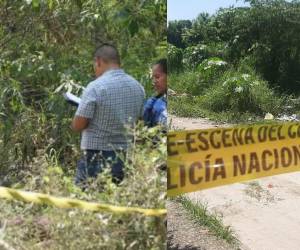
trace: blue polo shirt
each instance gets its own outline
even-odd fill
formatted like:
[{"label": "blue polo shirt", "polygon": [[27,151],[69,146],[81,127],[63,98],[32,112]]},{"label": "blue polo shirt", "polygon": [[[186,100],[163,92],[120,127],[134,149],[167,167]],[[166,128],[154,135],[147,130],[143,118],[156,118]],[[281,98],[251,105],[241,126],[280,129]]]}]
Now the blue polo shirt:
[{"label": "blue polo shirt", "polygon": [[152,97],[147,100],[144,106],[143,114],[143,118],[145,123],[148,127],[153,127],[157,125],[167,126],[167,100],[165,95],[157,95],[159,96]]}]

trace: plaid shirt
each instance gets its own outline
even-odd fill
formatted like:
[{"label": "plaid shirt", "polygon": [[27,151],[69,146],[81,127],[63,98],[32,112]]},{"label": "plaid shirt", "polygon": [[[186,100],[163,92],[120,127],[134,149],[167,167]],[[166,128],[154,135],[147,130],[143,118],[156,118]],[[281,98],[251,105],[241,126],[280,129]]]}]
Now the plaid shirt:
[{"label": "plaid shirt", "polygon": [[122,149],[127,149],[129,141],[133,138],[128,131],[128,130],[141,116],[142,109],[145,96],[144,88],[132,77],[128,75],[121,69],[114,70],[109,70],[95,80],[89,83],[82,95],[80,104],[76,112],[76,116],[84,117],[89,119],[89,126],[82,132],[81,145],[81,149],[84,150],[88,149],[108,151]]}]

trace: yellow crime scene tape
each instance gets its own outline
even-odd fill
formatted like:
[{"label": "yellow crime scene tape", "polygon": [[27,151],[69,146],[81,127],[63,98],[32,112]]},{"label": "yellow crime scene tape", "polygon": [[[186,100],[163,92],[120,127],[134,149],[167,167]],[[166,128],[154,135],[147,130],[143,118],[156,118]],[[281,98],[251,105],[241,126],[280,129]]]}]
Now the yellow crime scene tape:
[{"label": "yellow crime scene tape", "polygon": [[175,131],[168,132],[168,141],[167,145],[168,149],[167,190],[168,196],[175,196],[181,194],[234,183],[241,182],[263,177],[286,173],[300,170],[300,123],[286,123],[282,124],[256,125],[243,126],[228,128],[219,128],[203,130]]},{"label": "yellow crime scene tape", "polygon": [[60,198],[40,193],[38,193],[23,191],[18,190],[4,187],[0,187],[0,198],[4,198],[12,200],[17,200],[25,202],[30,202],[40,204],[45,204],[54,206],[60,208],[76,208],[84,210],[95,211],[105,211],[115,213],[138,213],[142,214],[146,216],[162,216],[166,214],[166,209],[148,209],[136,207],[124,207],[105,204],[96,203],[73,199],[67,198]]}]

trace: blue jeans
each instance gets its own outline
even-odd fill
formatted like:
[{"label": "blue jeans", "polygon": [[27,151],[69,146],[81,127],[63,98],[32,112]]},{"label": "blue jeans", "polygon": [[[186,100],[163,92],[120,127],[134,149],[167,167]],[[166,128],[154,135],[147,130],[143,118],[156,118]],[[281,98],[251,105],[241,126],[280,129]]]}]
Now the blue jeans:
[{"label": "blue jeans", "polygon": [[111,169],[112,181],[117,184],[118,184],[123,180],[124,176],[124,170],[123,172],[124,165],[123,160],[121,160],[119,156],[125,156],[125,152],[106,151],[86,150],[77,164],[77,171],[75,179],[75,184],[79,186],[84,186],[88,177],[96,178],[98,174],[102,172],[108,165]]}]

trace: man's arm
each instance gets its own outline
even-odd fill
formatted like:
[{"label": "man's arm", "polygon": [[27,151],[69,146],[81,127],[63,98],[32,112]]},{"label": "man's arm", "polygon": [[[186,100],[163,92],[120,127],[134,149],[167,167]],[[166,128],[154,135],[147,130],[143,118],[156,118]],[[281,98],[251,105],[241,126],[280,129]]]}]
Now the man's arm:
[{"label": "man's arm", "polygon": [[72,130],[76,132],[80,132],[87,128],[91,119],[93,118],[94,113],[96,105],[96,96],[95,91],[92,87],[88,85],[88,87],[84,90],[78,107],[72,122],[71,126]]},{"label": "man's arm", "polygon": [[72,130],[76,132],[80,132],[86,128],[87,128],[87,127],[89,123],[89,119],[87,118],[75,115],[75,117],[73,119],[71,126]]}]

